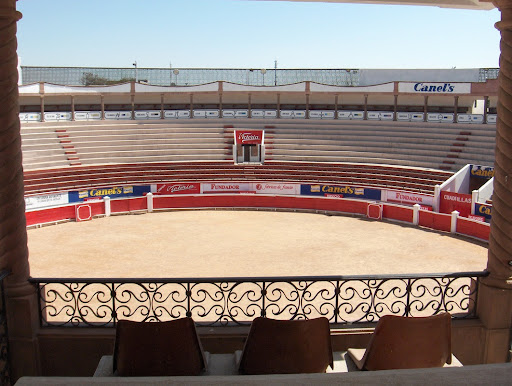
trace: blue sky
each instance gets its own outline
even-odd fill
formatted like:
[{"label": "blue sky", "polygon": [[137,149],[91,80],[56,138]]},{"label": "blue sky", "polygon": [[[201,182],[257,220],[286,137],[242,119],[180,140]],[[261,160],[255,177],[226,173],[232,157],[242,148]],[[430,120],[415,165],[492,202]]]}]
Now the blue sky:
[{"label": "blue sky", "polygon": [[353,4],[249,1],[237,0],[19,0],[17,6],[23,17],[18,24],[18,52],[23,66],[63,66],[130,67],[135,60],[139,67],[172,67],[241,68],[273,68],[276,59],[280,68],[449,68],[498,67],[500,34],[493,26],[500,17],[499,11],[451,10],[431,7],[362,5]]}]

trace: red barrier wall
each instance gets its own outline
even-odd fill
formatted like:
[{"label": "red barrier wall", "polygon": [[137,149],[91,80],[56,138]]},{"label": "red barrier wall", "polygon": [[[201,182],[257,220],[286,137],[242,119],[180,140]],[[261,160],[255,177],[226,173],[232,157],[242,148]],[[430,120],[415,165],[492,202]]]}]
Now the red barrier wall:
[{"label": "red barrier wall", "polygon": [[266,196],[257,195],[218,195],[184,196],[174,196],[170,197],[154,196],[154,209],[171,208],[217,207],[247,207],[303,209],[333,211],[337,211],[351,213],[366,214],[367,203],[364,201],[354,200],[331,199],[308,197]]},{"label": "red barrier wall", "polygon": [[26,218],[27,226],[45,223],[49,222],[53,222],[66,219],[75,219],[75,204],[56,208],[54,208],[37,210],[37,211],[26,212]]},{"label": "red barrier wall", "polygon": [[429,228],[443,231],[450,232],[451,228],[451,215],[438,213],[427,211],[419,211],[419,226],[423,226]]},{"label": "red barrier wall", "polygon": [[[354,213],[366,216],[368,202],[361,200],[340,199],[315,197],[277,196],[249,195],[238,194],[232,195],[215,194],[209,195],[183,196],[179,195],[171,196],[153,196],[153,209],[202,208],[210,207],[227,208],[234,207],[303,209],[349,213]],[[67,205],[62,207],[26,212],[27,225],[32,225],[68,219],[75,219],[75,205]],[[419,225],[428,228],[450,232],[451,215],[425,211],[419,211]],[[470,220],[459,217],[456,232],[486,240],[489,238],[489,224]],[[135,198],[111,200],[111,212],[116,213],[147,209],[147,197],[142,197]],[[383,204],[383,218],[402,221],[412,223],[413,217],[413,208]],[[104,214],[104,201],[85,203],[91,206],[93,216]]]},{"label": "red barrier wall", "polygon": [[459,233],[479,238],[485,240],[489,240],[490,228],[489,224],[472,220],[467,219],[465,218],[459,217],[457,223],[457,227],[456,231]]},{"label": "red barrier wall", "polygon": [[395,205],[383,204],[383,210],[382,217],[384,218],[407,222],[411,223],[413,219],[413,208],[394,206]]},{"label": "red barrier wall", "polygon": [[128,199],[116,200],[111,200],[111,212],[116,213],[127,212],[139,210],[147,210],[147,200],[144,196],[139,198]]}]

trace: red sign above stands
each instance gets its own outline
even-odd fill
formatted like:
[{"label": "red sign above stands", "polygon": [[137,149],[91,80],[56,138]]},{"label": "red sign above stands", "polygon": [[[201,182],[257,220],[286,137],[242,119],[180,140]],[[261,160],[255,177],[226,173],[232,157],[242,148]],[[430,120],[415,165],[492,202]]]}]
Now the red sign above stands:
[{"label": "red sign above stands", "polygon": [[234,132],[235,144],[246,145],[256,145],[254,144],[262,145],[264,141],[264,130],[235,130]]}]

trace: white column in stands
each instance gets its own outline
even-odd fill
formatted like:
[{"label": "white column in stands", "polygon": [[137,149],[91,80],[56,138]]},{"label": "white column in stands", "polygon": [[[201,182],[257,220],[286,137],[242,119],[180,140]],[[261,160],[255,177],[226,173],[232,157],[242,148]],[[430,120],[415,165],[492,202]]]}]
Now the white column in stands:
[{"label": "white column in stands", "polygon": [[479,193],[478,190],[473,190],[472,193],[472,199],[471,210],[471,214],[475,215],[475,207],[479,197]]}]

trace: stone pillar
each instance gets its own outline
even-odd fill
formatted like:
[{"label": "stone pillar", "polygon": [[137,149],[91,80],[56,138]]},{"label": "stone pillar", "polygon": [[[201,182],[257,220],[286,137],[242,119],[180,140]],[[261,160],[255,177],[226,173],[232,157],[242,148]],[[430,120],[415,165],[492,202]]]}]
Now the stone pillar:
[{"label": "stone pillar", "polygon": [[495,167],[492,221],[490,233],[487,269],[490,273],[488,277],[481,280],[477,309],[478,316],[485,326],[484,332],[485,348],[482,359],[484,363],[504,362],[510,359],[510,338],[512,323],[512,2],[508,0],[494,0],[494,4],[501,10],[501,21],[495,25],[501,32],[501,47],[498,104],[498,113],[495,156]]},{"label": "stone pillar", "polygon": [[248,118],[252,118],[252,108],[251,97],[251,93],[248,93]]},{"label": "stone pillar", "polygon": [[365,94],[364,97],[364,115],[363,119],[366,120],[368,119],[368,94]]},{"label": "stone pillar", "polygon": [[338,116],[338,105],[339,95],[337,94],[335,94],[334,109],[335,107],[335,115],[334,119],[339,119]]},{"label": "stone pillar", "polygon": [[394,95],[394,99],[393,112],[393,121],[397,121],[397,113],[398,99],[398,95]]},{"label": "stone pillar", "polygon": [[100,96],[101,113],[101,120],[105,120],[105,109],[104,96],[102,93]]},{"label": "stone pillar", "polygon": [[160,96],[160,106],[161,118],[159,119],[163,119],[165,118],[164,107],[164,95],[163,92]]},{"label": "stone pillar", "polygon": [[453,123],[458,123],[458,108],[459,96],[455,96],[454,99],[454,112]]},{"label": "stone pillar", "polygon": [[280,118],[281,117],[280,110],[281,109],[280,102],[280,93],[277,93],[277,107],[276,105],[277,109],[277,118]]},{"label": "stone pillar", "polygon": [[71,121],[75,121],[75,102],[74,95],[71,95]]},{"label": "stone pillar", "polygon": [[0,143],[2,144],[0,152],[0,269],[12,271],[5,280],[6,306],[9,337],[9,353],[11,368],[11,381],[15,382],[21,375],[38,375],[37,344],[35,339],[39,324],[36,289],[28,282],[29,272],[23,179],[20,125],[18,114],[19,104],[18,100],[17,43],[16,36],[17,22],[22,16],[16,9],[16,0],[0,0],[0,101]]},{"label": "stone pillar", "polygon": [[428,108],[428,101],[429,97],[428,96],[424,96],[424,122],[427,122]]}]

